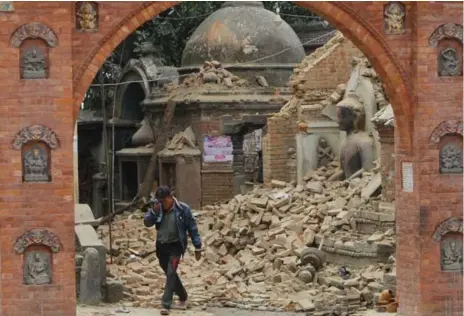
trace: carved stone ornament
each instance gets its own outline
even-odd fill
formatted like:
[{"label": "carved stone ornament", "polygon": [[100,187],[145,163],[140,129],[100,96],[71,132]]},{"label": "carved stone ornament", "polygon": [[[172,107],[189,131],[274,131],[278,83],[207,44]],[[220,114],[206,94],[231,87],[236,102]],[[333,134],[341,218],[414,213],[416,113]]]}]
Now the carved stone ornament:
[{"label": "carved stone ornament", "polygon": [[320,137],[318,146],[317,150],[318,154],[318,167],[325,166],[332,161],[333,161],[334,157],[334,156],[333,152],[326,139],[322,137]]},{"label": "carved stone ornament", "polygon": [[440,244],[440,248],[441,256],[440,255],[441,270],[445,272],[463,272],[463,244],[462,235],[458,236],[460,237],[455,236],[442,240]]},{"label": "carved stone ornament", "polygon": [[35,47],[30,47],[25,50],[21,61],[22,73],[22,79],[41,79],[47,77],[47,69],[46,56],[42,49],[34,46]]},{"label": "carved stone ornament", "polygon": [[439,225],[436,229],[433,235],[433,239],[438,242],[441,241],[443,236],[449,233],[463,233],[463,220],[459,218],[455,217],[446,220]]},{"label": "carved stone ornament", "polygon": [[76,2],[76,29],[80,31],[86,32],[93,32],[98,31],[98,4],[95,2],[91,2],[86,1],[82,2]]},{"label": "carved stone ornament", "polygon": [[461,44],[463,41],[463,26],[458,24],[451,23],[447,23],[447,24],[440,25],[432,34],[429,39],[429,45],[433,47],[437,47],[438,43],[445,38],[454,39],[458,40]]},{"label": "carved stone ornament", "polygon": [[386,34],[391,35],[405,34],[405,23],[406,19],[405,6],[400,2],[390,2],[385,6],[384,11],[384,26]]},{"label": "carved stone ornament", "polygon": [[55,133],[50,129],[44,126],[40,125],[31,125],[19,131],[16,135],[12,145],[13,148],[18,150],[22,148],[23,145],[31,141],[40,141],[46,143],[51,149],[55,149],[59,147],[58,140]]},{"label": "carved stone ornament", "polygon": [[446,135],[449,134],[457,134],[462,136],[463,134],[463,121],[461,120],[447,120],[449,121],[444,121],[437,126],[432,133],[430,137],[430,141],[433,143],[437,144],[439,143],[441,138]]},{"label": "carved stone ornament", "polygon": [[49,153],[45,147],[40,144],[36,144],[27,150],[23,153],[23,162],[24,182],[46,182],[50,181],[49,162]]},{"label": "carved stone ornament", "polygon": [[0,1],[0,12],[13,12],[14,10],[14,5],[12,1],[4,1],[6,2]]},{"label": "carved stone ornament", "polygon": [[458,53],[455,49],[451,48],[447,48],[442,50],[439,54],[438,59],[438,71],[440,76],[459,76],[461,73],[461,61]]},{"label": "carved stone ornament", "polygon": [[43,251],[30,251],[25,254],[24,269],[24,283],[27,285],[43,285],[52,283],[52,275],[51,256],[49,252]]},{"label": "carved stone ornament", "polygon": [[441,148],[440,153],[439,160],[440,166],[440,173],[462,173],[463,169],[462,158],[462,148],[457,142],[451,142],[446,144]]},{"label": "carved stone ornament", "polygon": [[13,47],[19,48],[23,41],[29,38],[33,39],[37,39],[39,38],[45,41],[50,47],[54,47],[58,45],[58,40],[56,34],[46,25],[42,23],[38,22],[30,22],[32,23],[25,24],[19,27],[12,35],[10,39],[10,45],[15,46]]},{"label": "carved stone ornament", "polygon": [[35,229],[30,231],[29,231],[24,234],[16,240],[14,247],[15,252],[19,254],[23,254],[28,247],[32,245],[43,245],[49,247],[54,254],[62,250],[62,245],[60,239],[53,233],[45,229]]}]

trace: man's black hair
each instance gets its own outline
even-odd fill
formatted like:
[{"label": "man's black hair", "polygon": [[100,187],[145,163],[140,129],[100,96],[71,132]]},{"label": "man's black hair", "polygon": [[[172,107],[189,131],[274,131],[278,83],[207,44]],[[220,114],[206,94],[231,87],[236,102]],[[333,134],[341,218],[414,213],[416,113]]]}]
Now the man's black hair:
[{"label": "man's black hair", "polygon": [[161,200],[167,198],[167,197],[172,195],[171,189],[167,186],[165,185],[163,185],[157,188],[155,195],[156,199]]}]

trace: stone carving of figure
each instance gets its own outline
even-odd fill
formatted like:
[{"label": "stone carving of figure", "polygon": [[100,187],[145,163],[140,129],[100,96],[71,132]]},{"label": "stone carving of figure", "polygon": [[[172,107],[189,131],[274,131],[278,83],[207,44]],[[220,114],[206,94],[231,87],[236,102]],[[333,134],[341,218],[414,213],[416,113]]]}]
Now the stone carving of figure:
[{"label": "stone carving of figure", "polygon": [[51,272],[49,258],[47,253],[42,252],[35,252],[33,253],[29,253],[26,259],[25,283],[31,285],[42,285],[51,283]]},{"label": "stone carving of figure", "polygon": [[442,269],[446,271],[446,270],[450,271],[462,270],[462,261],[463,257],[462,248],[462,244],[457,242],[456,240],[452,240],[448,242],[444,241],[442,247]]},{"label": "stone carving of figure", "polygon": [[48,174],[48,160],[47,153],[43,149],[38,146],[35,146],[30,149],[24,154],[24,162],[25,180],[30,182],[43,181],[49,181]]},{"label": "stone carving of figure", "polygon": [[46,78],[46,68],[45,55],[41,49],[34,47],[32,47],[25,52],[23,56],[23,79],[33,79]]},{"label": "stone carving of figure", "polygon": [[405,14],[404,7],[401,3],[397,2],[390,2],[385,8],[384,13],[384,17],[385,29],[387,34],[400,34],[404,33],[405,29]]},{"label": "stone carving of figure", "polygon": [[458,144],[453,143],[449,143],[444,145],[440,151],[440,171],[444,173],[462,172],[463,167],[462,162],[462,150]]},{"label": "stone carving of figure", "polygon": [[440,76],[459,76],[461,73],[461,62],[458,54],[456,50],[452,48],[446,48],[440,52],[438,61],[439,73]]},{"label": "stone carving of figure", "polygon": [[79,8],[76,14],[76,17],[78,21],[78,26],[79,30],[90,30],[92,31],[97,29],[97,12],[92,3],[87,2],[83,2]]},{"label": "stone carving of figure", "polygon": [[351,92],[348,96],[337,104],[337,118],[340,130],[346,132],[346,138],[341,147],[340,158],[341,170],[337,171],[329,180],[341,180],[350,178],[350,177],[363,171],[369,171],[374,168],[373,155],[374,140],[364,130],[364,106],[359,102],[355,93]]},{"label": "stone carving of figure", "polygon": [[322,137],[319,140],[319,144],[317,149],[318,153],[318,167],[325,166],[333,160],[334,156],[333,152],[331,148],[328,144],[326,139]]}]

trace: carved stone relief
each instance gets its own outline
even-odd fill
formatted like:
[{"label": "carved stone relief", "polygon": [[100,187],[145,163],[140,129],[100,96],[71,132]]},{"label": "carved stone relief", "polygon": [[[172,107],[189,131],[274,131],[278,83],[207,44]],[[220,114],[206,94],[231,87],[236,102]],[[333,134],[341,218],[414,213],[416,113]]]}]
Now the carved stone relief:
[{"label": "carved stone relief", "polygon": [[459,272],[463,271],[463,245],[462,234],[458,235],[454,235],[441,241],[440,246],[441,258],[440,256],[441,270],[447,272]]},{"label": "carved stone relief", "polygon": [[430,137],[430,141],[433,143],[437,144],[439,143],[441,138],[447,134],[457,134],[462,136],[463,134],[463,121],[461,120],[447,120],[449,121],[444,121],[437,126],[432,133]]},{"label": "carved stone relief", "polygon": [[463,40],[463,26],[458,24],[451,23],[447,23],[447,24],[440,25],[432,34],[429,39],[429,45],[433,47],[436,47],[440,41],[447,38],[450,39],[454,39],[459,40],[461,44]]},{"label": "carved stone relief", "polygon": [[51,258],[51,254],[45,251],[29,251],[25,254],[24,269],[24,283],[27,285],[43,285],[52,283],[52,273]]},{"label": "carved stone relief", "polygon": [[405,9],[404,5],[400,2],[389,2],[384,8],[384,27],[386,34],[391,35],[405,34],[405,26],[406,16]]},{"label": "carved stone relief", "polygon": [[438,71],[440,76],[459,76],[461,73],[461,61],[458,53],[455,49],[451,48],[446,48],[441,50],[438,57]]},{"label": "carved stone relief", "polygon": [[86,1],[82,2],[76,2],[76,29],[80,31],[87,32],[93,32],[98,31],[98,4],[95,2],[91,2]]},{"label": "carved stone relief", "polygon": [[22,146],[31,141],[39,141],[43,142],[48,145],[51,149],[55,149],[59,147],[59,143],[55,133],[50,129],[42,125],[33,125],[26,127],[19,131],[16,135],[12,145],[13,148],[18,150],[22,148]]},{"label": "carved stone relief", "polygon": [[28,247],[32,245],[43,245],[49,247],[54,254],[62,250],[62,245],[60,239],[53,233],[45,229],[35,229],[25,233],[16,240],[14,247],[15,252],[19,254],[23,254]]},{"label": "carved stone relief", "polygon": [[23,151],[23,167],[24,181],[29,182],[46,182],[50,181],[49,156],[49,152],[45,145],[40,144],[35,144],[26,150]]},{"label": "carved stone relief", "polygon": [[434,233],[433,238],[435,241],[440,242],[441,241],[443,236],[449,233],[461,233],[462,235],[463,229],[463,220],[459,218],[455,217],[453,217],[446,220],[439,225],[436,229]]},{"label": "carved stone relief", "polygon": [[38,22],[34,22],[26,24],[19,27],[12,35],[10,39],[10,45],[15,46],[13,47],[19,48],[25,39],[31,38],[32,39],[41,39],[45,41],[50,47],[54,47],[58,45],[58,40],[56,34],[46,25],[42,23]]},{"label": "carved stone relief", "polygon": [[14,5],[12,1],[4,1],[6,2],[1,1],[0,4],[0,12],[13,12],[14,10]]},{"label": "carved stone relief", "polygon": [[45,52],[39,47],[34,46],[28,48],[24,50],[21,62],[21,68],[22,72],[21,79],[40,79],[47,78],[47,69],[48,67]]},{"label": "carved stone relief", "polygon": [[318,168],[322,166],[325,166],[332,161],[333,161],[334,157],[334,156],[333,152],[331,148],[328,144],[326,139],[322,137],[320,137],[318,147],[317,149],[318,153]]},{"label": "carved stone relief", "polygon": [[463,169],[462,158],[462,146],[455,142],[449,142],[442,147],[440,151],[439,161],[440,165],[440,173],[462,173]]}]

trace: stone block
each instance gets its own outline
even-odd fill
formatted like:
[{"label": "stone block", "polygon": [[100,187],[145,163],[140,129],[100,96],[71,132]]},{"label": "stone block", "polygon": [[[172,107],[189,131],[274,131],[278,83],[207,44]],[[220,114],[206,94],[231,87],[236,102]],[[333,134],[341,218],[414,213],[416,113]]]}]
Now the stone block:
[{"label": "stone block", "polygon": [[75,204],[74,210],[75,220],[75,225],[85,225],[98,226],[99,222],[95,218],[89,205],[87,204]]},{"label": "stone block", "polygon": [[[89,225],[75,225],[76,242],[78,251],[84,251],[89,248],[93,248],[97,250],[99,255],[100,263],[101,275],[106,275],[106,249],[103,243],[102,243],[93,227]],[[101,281],[101,286],[106,282],[105,277]]]}]

